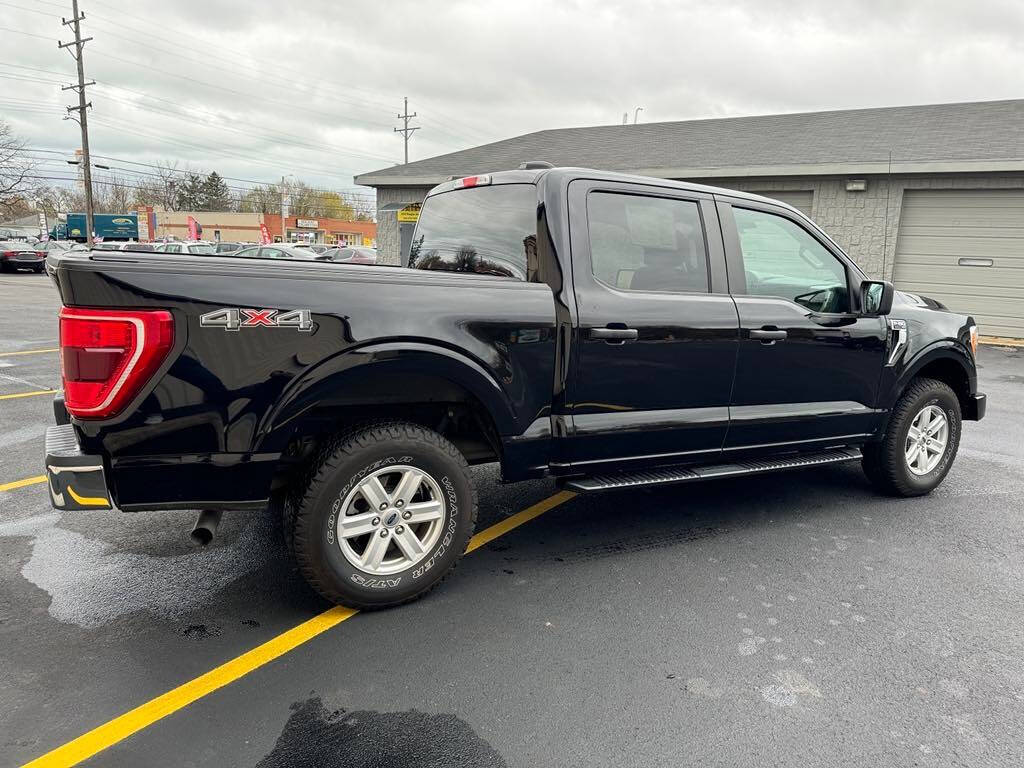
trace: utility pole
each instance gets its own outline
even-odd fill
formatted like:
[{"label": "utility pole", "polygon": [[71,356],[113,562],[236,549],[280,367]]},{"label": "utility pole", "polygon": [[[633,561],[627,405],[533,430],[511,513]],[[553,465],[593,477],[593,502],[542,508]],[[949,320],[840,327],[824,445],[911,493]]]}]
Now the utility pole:
[{"label": "utility pole", "polygon": [[286,177],[282,175],[281,184],[281,196],[280,207],[281,229],[281,243],[283,244],[287,242],[285,230],[287,212],[287,203],[285,181]]},{"label": "utility pole", "polygon": [[77,90],[79,98],[78,106],[67,106],[68,116],[73,112],[78,111],[78,120],[80,126],[83,158],[83,176],[86,205],[86,235],[87,245],[91,248],[93,244],[94,216],[93,193],[91,175],[91,163],[89,145],[87,117],[87,109],[91,107],[91,102],[86,102],[85,90],[87,86],[94,85],[95,81],[85,82],[83,56],[84,43],[91,41],[91,37],[83,39],[81,36],[80,21],[86,17],[79,13],[78,0],[72,0],[73,19],[62,19],[62,25],[73,27],[75,37],[74,41],[66,43],[58,42],[58,47],[70,49],[74,45],[74,51],[71,55],[76,59],[78,79],[77,85],[65,86],[62,90]]},{"label": "utility pole", "polygon": [[408,164],[409,160],[408,151],[408,144],[410,136],[415,130],[419,130],[419,127],[410,127],[409,124],[410,119],[417,117],[417,113],[408,114],[408,98],[404,96],[404,114],[399,114],[396,116],[404,121],[402,128],[393,128],[394,132],[402,133],[404,141],[404,163]]}]

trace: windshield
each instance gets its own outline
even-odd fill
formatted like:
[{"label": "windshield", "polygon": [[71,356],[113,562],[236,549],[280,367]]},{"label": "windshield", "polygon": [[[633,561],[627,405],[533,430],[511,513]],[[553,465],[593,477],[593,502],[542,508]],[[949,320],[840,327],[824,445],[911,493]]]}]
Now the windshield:
[{"label": "windshield", "polygon": [[536,187],[531,184],[509,184],[456,190],[428,197],[423,205],[410,250],[409,264],[411,268],[496,275],[526,280],[528,253],[536,248]]}]

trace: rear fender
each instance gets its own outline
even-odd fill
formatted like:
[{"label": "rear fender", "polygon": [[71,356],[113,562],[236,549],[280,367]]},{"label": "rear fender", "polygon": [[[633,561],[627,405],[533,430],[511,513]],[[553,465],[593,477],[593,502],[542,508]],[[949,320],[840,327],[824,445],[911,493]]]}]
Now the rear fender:
[{"label": "rear fender", "polygon": [[496,380],[477,362],[448,348],[425,343],[393,342],[371,345],[341,353],[312,369],[291,384],[261,425],[253,450],[259,452],[282,451],[298,428],[303,416],[313,409],[328,406],[340,407],[424,402],[437,399],[430,382],[448,382],[465,390],[478,400],[489,414],[499,435],[515,435],[522,431],[510,402]]}]

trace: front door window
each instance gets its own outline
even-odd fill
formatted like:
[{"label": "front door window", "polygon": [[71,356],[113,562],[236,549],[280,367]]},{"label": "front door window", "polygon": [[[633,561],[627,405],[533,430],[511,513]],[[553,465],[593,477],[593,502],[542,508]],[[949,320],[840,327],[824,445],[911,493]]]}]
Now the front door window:
[{"label": "front door window", "polygon": [[850,311],[850,299],[845,266],[819,242],[798,224],[784,217],[765,212],[734,207],[733,211],[740,241],[746,280],[746,295],[784,297],[813,312],[824,313],[842,313]]}]

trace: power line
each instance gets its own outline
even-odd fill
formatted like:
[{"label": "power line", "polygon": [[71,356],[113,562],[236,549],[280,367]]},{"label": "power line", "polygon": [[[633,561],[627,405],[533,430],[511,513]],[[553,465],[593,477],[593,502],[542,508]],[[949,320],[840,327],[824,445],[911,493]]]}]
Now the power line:
[{"label": "power line", "polygon": [[[449,120],[457,126],[456,131],[462,131],[462,135],[451,130],[452,126],[441,120],[435,120],[438,124],[447,126],[448,130],[439,131],[451,138],[473,144],[482,141],[494,141],[490,136],[465,124],[465,118],[450,118],[437,110],[432,110],[437,114]],[[378,91],[373,91],[350,84],[346,86],[333,85],[328,81],[323,81],[336,94],[354,91],[370,94],[379,98],[369,99],[365,97],[356,100],[346,94],[343,98],[355,104],[364,104],[379,108],[388,106],[387,102],[380,100]],[[271,74],[261,72],[260,83],[273,82],[294,91],[294,83],[287,81],[275,81],[277,71],[291,71],[305,78],[309,77],[309,72],[275,61],[275,72]],[[110,19],[93,13],[91,18],[104,20],[122,29],[145,35],[148,41],[154,38],[167,42],[172,42],[155,34],[151,31],[146,31],[124,24],[123,21]],[[132,18],[150,27],[150,20],[135,16],[109,4],[94,0],[92,1],[115,12],[122,17]],[[204,64],[208,66],[208,59],[213,58],[235,66],[235,61],[208,50],[201,50]],[[218,44],[219,49],[236,55],[250,57],[249,53]],[[182,35],[193,36],[195,31],[176,30]],[[472,139],[466,136],[465,131],[483,138]],[[173,32],[175,28],[161,27]]]},{"label": "power line", "polygon": [[[137,184],[130,184],[118,179],[105,180],[100,178],[93,181],[94,185],[112,187],[125,190],[142,191],[152,191],[149,187]],[[25,178],[37,180],[62,181],[77,181],[77,176],[48,175],[42,174],[29,174]],[[359,211],[359,201],[353,201],[338,193],[338,198],[343,205],[347,205],[355,211]],[[313,197],[324,204],[327,197]],[[252,213],[258,213],[262,211],[248,211]],[[372,215],[371,210],[366,212]],[[54,175],[57,172],[49,172]],[[331,203],[336,202],[332,198]]]},{"label": "power line", "polygon": [[[167,109],[163,109],[110,95],[106,95],[110,100],[130,108],[148,111],[158,114],[200,123],[216,130],[222,130],[259,138],[265,138],[279,144],[285,144],[314,151],[377,160],[384,162],[393,162],[392,158],[386,156],[354,151],[350,148],[339,145],[324,144],[302,141],[285,135],[273,133],[258,133],[250,129],[242,129],[220,123],[197,120],[194,115]],[[177,106],[181,103],[100,80],[96,81],[101,91],[110,88]],[[0,71],[0,78],[46,83],[60,84],[62,81],[35,78],[19,75],[11,75]],[[33,68],[1,62],[1,66],[16,66],[24,69],[35,70]],[[216,118],[217,114],[203,109],[204,113]],[[42,72],[49,72],[49,70],[36,70]]]},{"label": "power line", "polygon": [[[167,166],[131,160],[114,156],[102,155],[94,155],[94,157],[132,165],[137,165],[148,168],[153,168],[158,170],[167,171]],[[249,179],[236,177],[224,176],[223,179],[264,186],[277,184],[271,181]],[[70,150],[58,150],[39,148],[27,148],[26,151],[37,153],[64,155],[70,154]],[[352,194],[358,194],[372,198],[376,195],[371,192],[355,192]],[[173,172],[180,173],[188,173],[184,170],[181,171],[173,170]]]},{"label": "power line", "polygon": [[[94,167],[102,167],[106,170],[115,170],[136,176],[165,180],[181,181],[193,176],[202,176],[207,174],[183,169],[155,166],[159,172],[148,171],[131,168],[123,168],[116,165],[102,165],[94,164]],[[304,184],[303,191],[307,193],[330,195],[338,194],[372,203],[375,199],[375,194],[349,189],[332,189]],[[228,188],[241,193],[247,193],[259,188],[276,189],[278,184],[272,182],[252,181],[253,186],[245,186],[226,184],[234,178],[220,176]],[[46,157],[36,159],[40,165],[54,165],[62,168],[69,163],[67,159]],[[93,154],[94,159],[104,160],[108,163],[123,162],[129,164],[133,161],[124,161]],[[65,157],[70,153],[58,153]]]},{"label": "power line", "polygon": [[[168,171],[164,173],[157,173],[113,166],[106,166],[94,165],[94,168],[102,168],[110,172],[119,171],[133,177],[143,176],[147,179],[156,179],[166,182],[175,183],[186,180],[191,175],[203,175],[185,171]],[[306,185],[299,193],[323,199],[336,196],[371,205],[375,200],[374,196],[363,193],[314,187]],[[261,188],[268,190],[277,190],[277,185],[269,183],[260,183],[255,187],[244,187],[225,183],[225,187],[231,191],[244,195]],[[40,166],[57,166],[64,170],[64,166],[69,161],[52,158],[44,158],[37,161]],[[138,177],[129,179],[138,182]],[[97,159],[105,159],[99,156],[93,155]],[[142,190],[148,187],[137,187]],[[223,181],[226,177],[220,177]]]}]

